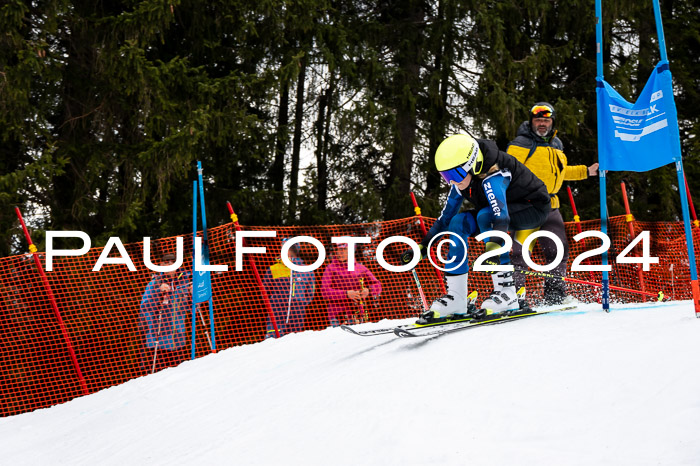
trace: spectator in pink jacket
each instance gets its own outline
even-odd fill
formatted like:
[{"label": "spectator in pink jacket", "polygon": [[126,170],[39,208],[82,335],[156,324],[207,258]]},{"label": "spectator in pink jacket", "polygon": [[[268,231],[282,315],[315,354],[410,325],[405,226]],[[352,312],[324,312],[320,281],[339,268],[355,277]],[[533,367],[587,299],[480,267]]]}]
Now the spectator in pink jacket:
[{"label": "spectator in pink jacket", "polygon": [[377,297],[381,294],[381,284],[371,272],[362,264],[355,262],[354,271],[348,271],[348,251],[347,244],[337,244],[334,259],[325,269],[322,281],[322,294],[328,304],[328,315],[331,326],[336,327],[344,323],[353,323],[357,320],[353,315],[357,314],[362,318],[368,304],[367,300],[368,296]]}]

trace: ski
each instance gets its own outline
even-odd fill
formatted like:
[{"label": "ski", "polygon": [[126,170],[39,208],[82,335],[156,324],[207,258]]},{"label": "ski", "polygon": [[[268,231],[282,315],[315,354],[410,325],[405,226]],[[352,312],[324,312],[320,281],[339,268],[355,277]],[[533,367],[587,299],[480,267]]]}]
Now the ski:
[{"label": "ski", "polygon": [[504,316],[499,316],[491,318],[487,317],[484,319],[476,321],[471,320],[462,322],[446,322],[435,325],[430,328],[420,327],[422,328],[406,328],[406,326],[402,326],[394,328],[394,334],[399,337],[406,338],[414,337],[435,336],[475,327],[479,326],[494,325],[530,317],[575,309],[577,306],[568,306],[559,308],[539,311],[534,310],[522,312]]},{"label": "ski", "polygon": [[360,336],[371,336],[395,333],[396,330],[401,330],[406,329],[410,330],[415,329],[428,328],[458,323],[463,324],[471,321],[471,317],[466,317],[461,319],[454,319],[424,324],[415,323],[378,329],[358,330],[349,325],[340,325],[341,329],[352,334]]},{"label": "ski", "polygon": [[396,327],[390,328],[385,328],[365,330],[358,330],[354,329],[352,325],[341,325],[340,328],[349,333],[360,336],[370,336],[386,334],[393,333],[395,329],[401,329],[406,327],[410,327],[412,325],[404,325]]},{"label": "ski", "polygon": [[[341,325],[341,328],[345,331],[358,336],[371,336],[395,333],[396,330],[409,329],[407,330],[446,325],[446,324],[463,323],[471,321],[473,318],[465,313],[462,318],[455,318],[452,316],[428,323],[415,323],[385,328],[365,330],[357,330],[349,325]],[[470,293],[467,299],[467,309],[471,306],[474,307],[479,293],[475,290]]]}]

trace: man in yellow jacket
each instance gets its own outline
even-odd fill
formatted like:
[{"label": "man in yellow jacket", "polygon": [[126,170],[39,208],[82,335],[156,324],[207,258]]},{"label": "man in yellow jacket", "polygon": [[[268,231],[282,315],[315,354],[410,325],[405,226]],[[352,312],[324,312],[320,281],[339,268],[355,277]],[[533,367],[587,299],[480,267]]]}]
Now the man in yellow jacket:
[{"label": "man in yellow jacket", "polygon": [[[507,152],[520,161],[545,183],[551,197],[551,210],[548,218],[540,229],[554,233],[564,244],[564,256],[561,262],[551,273],[561,276],[565,276],[569,253],[569,249],[563,219],[559,210],[560,202],[557,195],[564,181],[583,180],[598,174],[598,162],[590,166],[580,165],[569,166],[564,152],[561,140],[556,136],[554,107],[546,102],[537,102],[529,112],[529,120],[522,123],[519,127],[516,138],[508,145]],[[560,304],[566,297],[566,283],[557,279],[547,279],[545,283],[544,304]],[[542,237],[539,241],[547,262],[551,263],[556,257],[557,250],[554,241]],[[518,268],[526,269],[527,267],[522,257],[521,244],[514,242],[512,263]],[[520,273],[514,274],[517,289],[525,284],[525,277]]]}]

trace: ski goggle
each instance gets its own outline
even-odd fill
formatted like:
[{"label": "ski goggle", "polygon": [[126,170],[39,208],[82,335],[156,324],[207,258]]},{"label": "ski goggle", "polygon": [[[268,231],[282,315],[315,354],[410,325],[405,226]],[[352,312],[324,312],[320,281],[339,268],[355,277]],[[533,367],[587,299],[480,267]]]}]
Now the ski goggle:
[{"label": "ski goggle", "polygon": [[530,111],[533,118],[551,118],[554,110],[550,107],[545,105],[535,105]]},{"label": "ski goggle", "polygon": [[470,171],[475,175],[480,174],[483,168],[484,161],[483,159],[483,155],[480,151],[473,166],[474,167],[469,167],[469,163],[447,170],[439,172],[449,185],[453,180],[456,184],[462,182]]}]

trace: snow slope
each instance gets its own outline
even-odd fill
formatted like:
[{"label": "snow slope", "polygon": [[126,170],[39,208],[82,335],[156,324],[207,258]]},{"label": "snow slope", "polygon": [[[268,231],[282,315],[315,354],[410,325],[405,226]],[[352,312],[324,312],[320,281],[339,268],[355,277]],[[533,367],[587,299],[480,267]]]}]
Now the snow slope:
[{"label": "snow slope", "polygon": [[429,339],[399,339],[391,335],[361,338],[336,329],[303,333],[227,350],[51,408],[0,420],[0,463],[8,465],[129,465],[134,464],[299,465],[700,465],[700,319],[695,318],[690,301],[656,305],[614,307],[608,315],[596,305],[581,305],[577,310],[477,328]]}]

